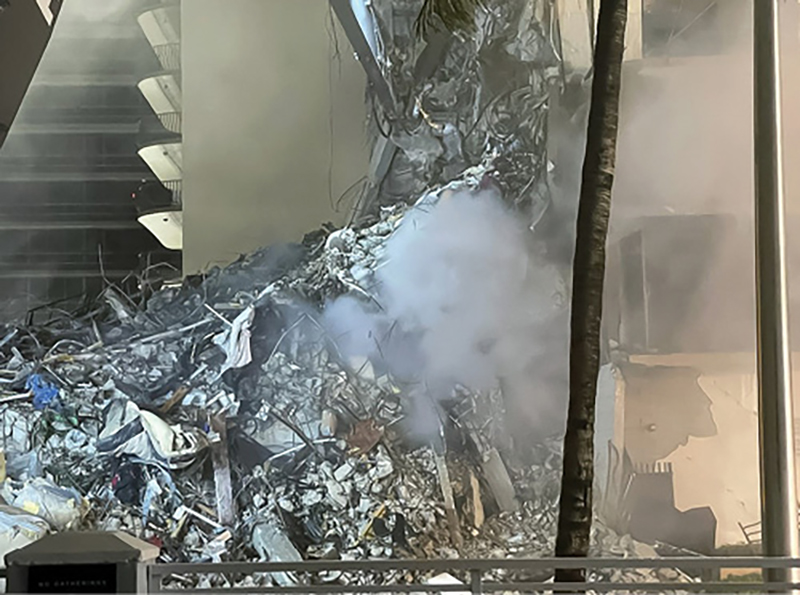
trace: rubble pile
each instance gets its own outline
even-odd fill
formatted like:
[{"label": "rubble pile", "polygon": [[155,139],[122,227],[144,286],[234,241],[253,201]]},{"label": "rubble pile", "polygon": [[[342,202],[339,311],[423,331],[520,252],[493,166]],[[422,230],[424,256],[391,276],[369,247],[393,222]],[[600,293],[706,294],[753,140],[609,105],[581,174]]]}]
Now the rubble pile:
[{"label": "rubble pile", "polygon": [[[436,411],[441,415],[437,439],[420,438],[406,421],[410,402],[424,397],[425,387],[408,385],[368,358],[345,357],[319,315],[325,301],[346,294],[369,302],[376,270],[382,266],[385,242],[399,226],[407,207],[384,208],[380,220],[369,227],[322,232],[308,237],[303,246],[262,249],[197,283],[162,289],[141,302],[108,288],[101,305],[76,316],[56,315],[46,324],[9,328],[0,342],[0,413],[3,459],[0,528],[9,541],[20,533],[32,540],[51,530],[124,530],[162,547],[162,561],[276,560],[472,557],[477,558],[540,557],[553,552],[560,469],[559,441],[540,444],[530,452],[517,452],[504,427],[503,395],[499,389],[477,392],[458,385]],[[636,543],[600,527],[594,531],[598,554],[619,556],[639,556]]]}]

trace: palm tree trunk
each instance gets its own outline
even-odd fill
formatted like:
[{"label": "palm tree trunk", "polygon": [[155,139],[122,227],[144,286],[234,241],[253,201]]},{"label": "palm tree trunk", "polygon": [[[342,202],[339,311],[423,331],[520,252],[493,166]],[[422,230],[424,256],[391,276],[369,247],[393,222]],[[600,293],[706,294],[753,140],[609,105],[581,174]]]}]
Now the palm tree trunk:
[{"label": "palm tree trunk", "polygon": [[[594,430],[596,389],[600,363],[600,338],[607,238],[616,155],[622,65],[627,17],[627,0],[601,0],[594,58],[594,74],[578,213],[573,271],[571,322],[570,366],[569,370],[570,388],[566,434],[564,440],[563,468],[556,552],[557,557],[587,557],[589,549],[592,514],[592,493],[594,474]],[[556,573],[557,582],[581,582],[585,580],[584,570],[561,570]]]}]

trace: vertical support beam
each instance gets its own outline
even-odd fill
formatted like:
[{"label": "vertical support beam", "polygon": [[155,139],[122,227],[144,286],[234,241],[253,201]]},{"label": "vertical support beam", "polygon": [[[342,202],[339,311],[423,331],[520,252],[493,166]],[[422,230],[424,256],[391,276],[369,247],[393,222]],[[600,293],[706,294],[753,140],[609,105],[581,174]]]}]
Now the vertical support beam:
[{"label": "vertical support beam", "polygon": [[[756,210],[757,345],[759,392],[759,427],[763,545],[765,555],[797,557],[800,553],[795,477],[791,377],[791,357],[789,341],[785,248],[781,97],[778,14],[779,0],[754,0],[754,131]],[[786,580],[795,574],[769,571],[772,580]]]},{"label": "vertical support beam", "polygon": [[361,22],[354,9],[355,0],[330,0],[331,5],[350,43],[366,73],[369,85],[376,95],[387,115],[393,116],[395,112],[395,101],[389,84],[384,76],[375,53],[368,37],[368,32],[363,28],[367,23],[365,15],[367,6],[363,6],[359,13],[362,17]]},{"label": "vertical support beam", "polygon": [[626,32],[626,44],[624,60],[628,61],[633,60],[639,60],[643,58],[643,4],[642,0],[629,0],[628,9],[628,18]]},{"label": "vertical support beam", "polygon": [[592,62],[594,27],[593,9],[587,0],[557,0],[556,6],[560,32],[562,56],[569,70],[583,76],[591,70]]},{"label": "vertical support beam", "polygon": [[163,589],[162,580],[163,578],[156,564],[148,564],[146,568],[146,576],[147,578],[145,587],[147,593],[160,593]]},{"label": "vertical support beam", "polygon": [[614,365],[613,371],[615,382],[615,402],[614,409],[615,415],[614,424],[613,443],[620,454],[624,453],[625,447],[625,416],[626,394],[626,383],[622,369],[618,365]]},{"label": "vertical support beam", "polygon": [[470,570],[471,588],[471,595],[483,595],[482,571],[478,570]]}]

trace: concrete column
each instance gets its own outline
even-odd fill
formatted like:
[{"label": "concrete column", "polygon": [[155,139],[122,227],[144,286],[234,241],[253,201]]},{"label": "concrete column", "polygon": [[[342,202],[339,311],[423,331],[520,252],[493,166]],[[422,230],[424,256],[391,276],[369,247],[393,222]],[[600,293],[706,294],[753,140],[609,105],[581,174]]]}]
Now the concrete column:
[{"label": "concrete column", "polygon": [[187,275],[217,264],[226,264],[241,254],[273,242],[297,240],[326,221],[343,222],[349,203],[336,204],[343,192],[367,172],[368,155],[365,128],[365,76],[337,22],[337,35],[330,34],[335,21],[325,0],[182,0],[184,207],[184,270]]}]

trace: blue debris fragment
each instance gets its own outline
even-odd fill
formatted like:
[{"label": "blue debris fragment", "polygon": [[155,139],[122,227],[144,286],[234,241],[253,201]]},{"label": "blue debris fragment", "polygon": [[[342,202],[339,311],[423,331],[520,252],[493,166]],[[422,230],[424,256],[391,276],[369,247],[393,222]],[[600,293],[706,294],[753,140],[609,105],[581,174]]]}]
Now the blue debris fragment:
[{"label": "blue debris fragment", "polygon": [[26,380],[26,389],[30,391],[33,395],[33,402],[35,409],[40,410],[44,409],[52,405],[57,401],[59,394],[59,389],[54,385],[46,380],[39,374],[33,374]]}]

